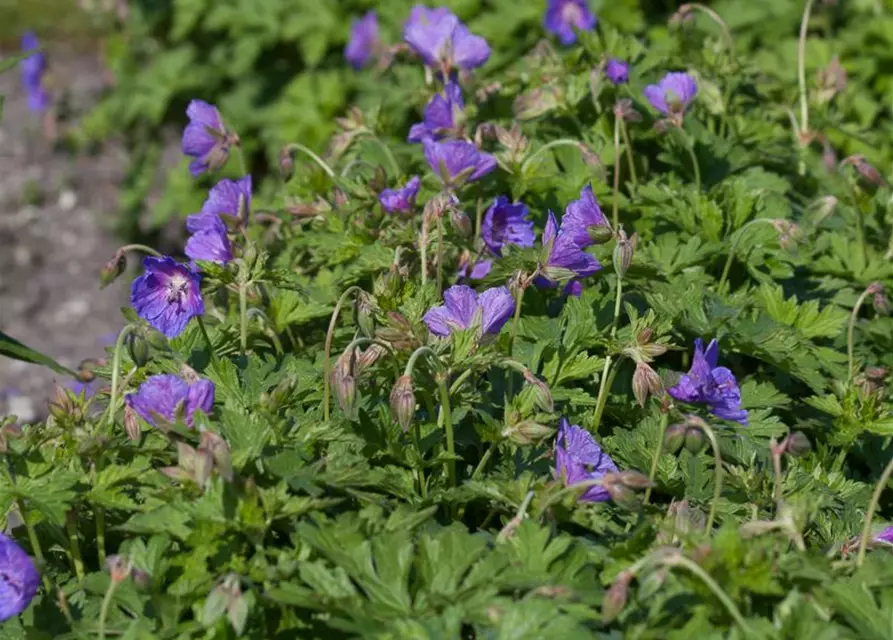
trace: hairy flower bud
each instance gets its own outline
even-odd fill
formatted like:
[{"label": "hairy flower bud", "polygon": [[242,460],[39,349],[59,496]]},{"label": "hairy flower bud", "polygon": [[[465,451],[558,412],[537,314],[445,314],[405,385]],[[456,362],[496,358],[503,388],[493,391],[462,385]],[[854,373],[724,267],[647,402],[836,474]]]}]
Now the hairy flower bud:
[{"label": "hairy flower bud", "polygon": [[356,382],[356,349],[351,352],[345,351],[337,360],[331,374],[332,378],[332,386],[337,401],[343,412],[348,415],[352,415],[356,400],[357,385]]},{"label": "hairy flower bud", "polygon": [[213,432],[207,430],[203,430],[200,435],[200,450],[206,450],[211,454],[215,467],[223,478],[228,482],[232,482],[234,476],[233,471],[231,453],[230,447],[224,439],[219,435]]},{"label": "hairy flower bud", "polygon": [[615,102],[614,111],[615,116],[627,122],[637,122],[642,120],[642,117],[634,107],[631,99],[623,98]]},{"label": "hairy flower bud", "polygon": [[694,426],[687,426],[684,439],[684,446],[693,455],[697,454],[704,449],[706,442],[706,436],[704,431],[698,427]]},{"label": "hairy flower bud", "polygon": [[124,423],[125,431],[130,440],[137,442],[141,436],[141,425],[137,414],[133,408],[129,405],[125,405],[124,412]]},{"label": "hairy flower bud", "polygon": [[449,210],[451,223],[458,233],[467,238],[472,236],[472,227],[470,219],[466,214],[455,207],[450,207]]},{"label": "hairy flower bud", "polygon": [[532,388],[537,406],[544,411],[550,413],[554,412],[554,401],[550,390],[547,384],[541,380],[530,370],[526,369],[524,372],[524,378],[527,384]]},{"label": "hairy flower bud", "polygon": [[676,424],[668,427],[665,432],[663,450],[672,455],[676,455],[685,443],[686,428],[684,425]]},{"label": "hairy flower bud", "polygon": [[644,362],[638,362],[633,376],[632,385],[634,394],[639,405],[643,407],[649,395],[659,395],[663,388],[660,378],[650,365]]},{"label": "hairy flower bud", "polygon": [[385,347],[379,344],[372,344],[364,351],[360,355],[357,359],[357,375],[360,375],[364,371],[375,364],[381,356],[385,354],[387,351]]},{"label": "hairy flower bud", "polygon": [[103,289],[113,283],[126,270],[127,264],[126,254],[123,252],[117,252],[104,266],[100,272],[100,288]]},{"label": "hairy flower bud", "polygon": [[405,432],[409,430],[415,411],[415,399],[412,386],[412,381],[410,376],[402,375],[396,382],[390,394],[390,405],[392,416]]},{"label": "hairy flower bud", "polygon": [[193,462],[192,479],[200,488],[204,488],[207,484],[214,466],[214,460],[211,452],[203,448],[199,448],[195,453]]},{"label": "hairy flower bud", "polygon": [[531,420],[523,420],[506,429],[502,432],[502,436],[515,444],[523,446],[529,445],[540,441],[554,433],[554,429]]},{"label": "hairy flower bud", "polygon": [[374,311],[375,307],[375,303],[372,297],[366,291],[360,291],[355,298],[354,310],[355,322],[365,336],[370,337],[374,336],[375,332]]},{"label": "hairy flower bud", "polygon": [[71,391],[62,387],[54,382],[54,392],[48,407],[50,413],[55,419],[61,423],[66,423],[69,421],[76,422],[83,418],[80,403],[76,395]]},{"label": "hairy flower bud", "polygon": [[784,442],[784,448],[785,452],[794,457],[799,457],[808,454],[811,449],[811,445],[806,435],[799,431],[796,431],[787,436]]},{"label": "hairy flower bud", "polygon": [[841,65],[838,57],[834,56],[831,61],[826,67],[818,69],[816,73],[816,99],[819,104],[824,104],[831,101],[838,93],[842,92],[846,89],[848,82],[846,70]]},{"label": "hairy flower bud", "polygon": [[137,367],[143,367],[149,361],[150,355],[150,347],[149,343],[143,335],[138,332],[132,331],[126,336],[126,346],[131,359]]},{"label": "hairy flower bud", "polygon": [[110,576],[113,583],[119,584],[129,577],[132,566],[130,559],[118,554],[108,556],[106,563]]},{"label": "hairy flower bud", "polygon": [[281,150],[279,156],[279,170],[281,179],[285,182],[287,182],[294,176],[294,159],[291,145],[285,145]]},{"label": "hairy flower bud", "polygon": [[873,185],[878,186],[887,184],[886,180],[874,166],[870,164],[864,156],[860,154],[856,154],[848,157],[843,160],[842,165],[850,165],[854,166],[859,174],[868,182]]},{"label": "hairy flower bud", "polygon": [[620,614],[627,603],[629,595],[629,587],[635,574],[628,571],[621,571],[606,593],[603,600],[602,607],[602,618],[605,623],[611,622]]},{"label": "hairy flower bud", "polygon": [[543,115],[555,109],[558,105],[558,96],[556,91],[553,87],[545,86],[533,89],[522,94],[515,99],[514,106],[514,112],[517,118],[522,121],[531,120]]},{"label": "hairy flower bud", "polygon": [[632,238],[627,238],[625,231],[621,228],[617,230],[617,239],[613,254],[613,261],[615,271],[620,278],[624,277],[633,259],[637,235],[633,234]]}]

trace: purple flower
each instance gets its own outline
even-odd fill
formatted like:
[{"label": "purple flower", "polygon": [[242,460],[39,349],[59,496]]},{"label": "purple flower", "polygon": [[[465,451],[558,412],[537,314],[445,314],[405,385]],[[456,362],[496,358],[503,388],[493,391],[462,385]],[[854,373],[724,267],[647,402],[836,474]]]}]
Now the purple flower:
[{"label": "purple flower", "polygon": [[440,142],[427,139],[423,141],[425,158],[432,169],[448,187],[457,187],[466,182],[473,182],[496,169],[496,159],[491,155],[480,151],[473,143],[457,140],[451,140]]},{"label": "purple flower", "polygon": [[190,383],[175,375],[163,374],[149,377],[140,387],[137,392],[125,395],[125,402],[129,406],[148,423],[156,427],[158,417],[172,424],[182,417],[186,425],[192,427],[194,411],[199,410],[207,414],[211,412],[215,397],[215,385],[208,380],[200,379]]},{"label": "purple flower", "polygon": [[581,190],[580,198],[568,204],[562,222],[562,233],[568,234],[581,249],[595,244],[589,232],[594,227],[609,227],[607,220],[601,210],[589,184]]},{"label": "purple flower", "polygon": [[495,255],[500,256],[503,245],[508,244],[524,247],[532,247],[535,239],[532,221],[528,220],[528,208],[522,203],[510,203],[508,198],[504,196],[498,196],[485,213],[481,227],[482,238],[487,246]]},{"label": "purple flower", "polygon": [[36,594],[39,584],[39,574],[31,558],[12,538],[0,533],[0,622],[4,622],[25,610]]},{"label": "purple flower", "polygon": [[561,43],[566,46],[573,44],[577,39],[577,31],[589,31],[595,28],[598,22],[596,17],[590,10],[586,0],[549,0],[543,23],[546,30],[556,35]]},{"label": "purple flower", "polygon": [[414,207],[416,197],[420,188],[421,181],[419,176],[413,176],[406,185],[398,189],[386,189],[381,192],[379,196],[379,200],[385,211],[389,213],[406,212],[410,212]]},{"label": "purple flower", "polygon": [[[590,480],[596,480],[603,477],[608,473],[616,473],[618,469],[613,461],[601,448],[590,433],[576,425],[570,425],[567,419],[561,418],[555,445],[556,476],[564,479],[565,484],[569,486]],[[602,486],[592,486],[580,497],[580,501],[601,502],[610,500],[610,493]]]},{"label": "purple flower", "polygon": [[431,308],[423,318],[430,332],[441,337],[447,337],[456,329],[467,329],[479,323],[481,335],[496,335],[512,315],[514,308],[514,299],[506,287],[491,288],[478,295],[473,289],[465,285],[455,285],[444,291],[444,305]]},{"label": "purple flower", "polygon": [[536,283],[540,286],[553,287],[557,278],[553,277],[555,269],[569,271],[577,278],[589,276],[601,269],[601,265],[597,259],[587,253],[574,241],[573,232],[559,231],[554,215],[550,210],[544,231],[542,241],[544,247],[551,247],[544,269],[545,277],[537,278]]},{"label": "purple flower", "polygon": [[251,207],[252,191],[252,179],[249,174],[237,180],[223,179],[210,189],[208,196],[201,209],[202,214],[211,213],[219,215],[227,215],[242,220],[246,220]]},{"label": "purple flower", "polygon": [[417,4],[412,10],[403,30],[404,39],[409,45],[424,61],[426,65],[446,71],[454,67],[465,69],[472,69],[483,65],[490,56],[490,49],[485,39],[471,33],[465,25],[446,7],[431,9]]},{"label": "purple flower", "polygon": [[185,253],[191,260],[201,260],[213,262],[220,264],[226,264],[233,259],[232,247],[227,232],[226,226],[218,214],[212,213],[201,213],[188,216],[186,223],[187,230],[192,234],[185,246]]},{"label": "purple flower", "polygon": [[422,142],[426,139],[432,138],[437,140],[457,131],[464,107],[464,102],[461,89],[456,82],[447,82],[442,94],[435,95],[426,106],[423,115],[423,122],[413,125],[408,136],[408,142]]},{"label": "purple flower", "polygon": [[565,286],[562,292],[564,295],[576,297],[581,297],[583,289],[583,284],[578,280],[570,280]]},{"label": "purple flower", "polygon": [[[34,112],[44,112],[49,105],[49,96],[42,82],[46,71],[46,57],[41,50],[20,61],[20,66],[23,86],[26,92],[28,108]],[[21,39],[21,47],[23,51],[30,51],[40,48],[40,43],[36,35],[32,32],[26,32]]]},{"label": "purple flower", "polygon": [[615,85],[627,84],[629,80],[629,64],[623,61],[615,59],[609,59],[606,65],[605,72],[608,79]]},{"label": "purple flower", "polygon": [[131,302],[138,315],[170,339],[180,334],[191,319],[204,313],[204,306],[200,290],[200,275],[189,266],[177,263],[170,257],[157,258],[153,257],[146,257],[143,262],[146,272],[134,280],[131,290]]},{"label": "purple flower", "polygon": [[181,145],[182,153],[196,159],[190,164],[189,171],[194,176],[198,176],[205,171],[216,171],[223,166],[228,158],[230,146],[238,143],[238,137],[228,132],[225,127],[221,116],[216,107],[206,102],[199,100],[192,100],[187,107],[187,116],[191,122],[184,129]]},{"label": "purple flower", "polygon": [[729,369],[717,366],[719,353],[717,340],[712,340],[705,351],[701,338],[695,340],[695,350],[690,371],[682,376],[678,384],[667,391],[673,397],[681,402],[707,404],[713,414],[725,420],[734,421],[746,425],[748,412],[740,408],[741,398],[740,389],[735,377]]},{"label": "purple flower", "polygon": [[873,538],[873,542],[883,542],[889,544],[893,544],[893,526],[888,526],[880,533]]},{"label": "purple flower", "polygon": [[656,85],[647,85],[643,92],[645,97],[654,108],[664,114],[680,120],[686,109],[697,94],[697,86],[693,76],[683,72],[670,72]]},{"label": "purple flower", "polygon": [[367,62],[379,44],[379,27],[375,11],[369,11],[363,17],[352,22],[350,38],[344,53],[346,60],[356,69],[361,69]]},{"label": "purple flower", "polygon": [[492,269],[492,260],[486,259],[481,259],[479,256],[473,260],[469,257],[466,257],[461,260],[457,272],[457,277],[459,280],[466,278],[473,280],[480,280],[486,277]]}]

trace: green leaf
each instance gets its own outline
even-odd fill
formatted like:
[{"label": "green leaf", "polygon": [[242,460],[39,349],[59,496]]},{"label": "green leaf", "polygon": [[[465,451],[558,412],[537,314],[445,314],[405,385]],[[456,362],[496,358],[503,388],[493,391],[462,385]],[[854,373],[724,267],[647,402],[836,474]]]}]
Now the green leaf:
[{"label": "green leaf", "polygon": [[51,358],[25,345],[6,334],[0,331],[0,354],[12,359],[41,365],[49,368],[58,373],[69,377],[76,378],[77,374],[71,370],[61,365]]}]

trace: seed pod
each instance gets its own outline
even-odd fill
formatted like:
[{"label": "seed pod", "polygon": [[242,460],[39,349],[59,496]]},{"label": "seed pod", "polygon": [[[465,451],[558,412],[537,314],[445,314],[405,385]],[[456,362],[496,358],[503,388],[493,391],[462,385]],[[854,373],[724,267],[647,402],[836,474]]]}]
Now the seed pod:
[{"label": "seed pod", "polygon": [[672,455],[676,455],[685,443],[686,427],[683,425],[676,424],[678,425],[672,425],[666,429],[664,437],[664,451]]},{"label": "seed pod", "polygon": [[108,261],[100,271],[100,289],[103,289],[115,281],[126,269],[127,265],[127,261],[125,253],[119,252]]},{"label": "seed pod", "polygon": [[396,382],[390,394],[390,405],[392,416],[405,432],[409,430],[415,411],[415,400],[412,385],[412,381],[410,376],[402,375]]}]

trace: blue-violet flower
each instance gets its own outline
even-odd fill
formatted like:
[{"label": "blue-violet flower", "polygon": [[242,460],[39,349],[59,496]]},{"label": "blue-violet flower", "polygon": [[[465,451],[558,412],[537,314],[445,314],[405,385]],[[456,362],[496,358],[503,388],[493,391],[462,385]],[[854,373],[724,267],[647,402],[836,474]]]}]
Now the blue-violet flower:
[{"label": "blue-violet flower", "polygon": [[169,374],[150,376],[139,388],[137,392],[125,395],[125,403],[149,424],[156,426],[159,418],[171,424],[182,418],[186,425],[191,427],[193,423],[193,415],[197,409],[209,415],[212,410],[215,398],[215,386],[211,381],[199,379],[189,383],[178,376]]},{"label": "blue-violet flower", "polygon": [[368,61],[379,45],[379,27],[375,11],[369,11],[361,18],[354,20],[351,27],[350,39],[345,49],[344,55],[348,62],[356,69],[361,69]]},{"label": "blue-violet flower", "polygon": [[587,0],[549,0],[543,23],[546,30],[556,35],[563,46],[569,46],[577,41],[577,31],[591,31],[597,24],[597,18],[589,9]]},{"label": "blue-violet flower", "polygon": [[485,39],[471,33],[465,25],[446,7],[431,9],[417,4],[412,10],[403,30],[404,39],[409,45],[424,61],[427,65],[442,71],[447,71],[455,67],[463,69],[472,69],[483,65],[490,56],[490,48]]},{"label": "blue-violet flower", "polygon": [[39,583],[39,574],[34,563],[30,557],[12,538],[0,533],[0,622],[6,621],[24,611],[36,594]]},{"label": "blue-violet flower", "polygon": [[629,64],[623,61],[616,59],[609,59],[605,68],[605,73],[610,82],[611,82],[615,85],[626,84],[629,82]]},{"label": "blue-violet flower", "polygon": [[683,402],[708,405],[713,414],[725,420],[734,421],[746,425],[748,412],[740,407],[741,395],[737,380],[729,369],[718,366],[719,347],[717,339],[712,340],[705,351],[701,338],[695,340],[695,349],[689,374],[683,375],[677,385],[667,390],[673,398]]},{"label": "blue-violet flower", "polygon": [[656,85],[647,85],[643,92],[645,97],[654,108],[663,114],[668,116],[676,122],[680,122],[685,111],[697,94],[697,85],[695,79],[689,74],[682,72],[670,72]]},{"label": "blue-violet flower", "polygon": [[403,187],[396,189],[386,189],[381,192],[379,196],[379,200],[384,210],[389,213],[406,213],[411,211],[415,204],[416,197],[420,188],[421,181],[419,176],[413,176]]},{"label": "blue-violet flower", "polygon": [[495,169],[497,164],[494,156],[480,151],[473,143],[457,140],[449,140],[440,142],[427,139],[423,141],[425,157],[429,165],[447,187],[453,188],[458,187],[467,182],[474,182]]},{"label": "blue-violet flower", "polygon": [[487,210],[482,221],[481,230],[481,235],[486,245],[495,255],[500,256],[503,245],[508,244],[524,247],[530,247],[534,245],[535,237],[533,222],[528,219],[528,207],[522,203],[511,203],[506,196],[498,196]]},{"label": "blue-violet flower", "polygon": [[498,334],[502,328],[512,315],[514,308],[514,299],[506,287],[491,288],[478,295],[475,290],[465,285],[454,285],[444,292],[444,305],[433,307],[422,317],[430,332],[441,337],[448,337],[455,329],[462,330],[478,325],[482,336]]},{"label": "blue-violet flower", "polygon": [[[554,449],[556,466],[556,475],[564,480],[567,487],[590,480],[597,480],[609,473],[616,473],[618,469],[615,463],[601,448],[589,432],[576,425],[570,425],[567,419],[561,418]],[[604,486],[592,486],[581,495],[580,501],[601,502],[610,500],[610,494]]]},{"label": "blue-violet flower", "polygon": [[144,261],[145,273],[133,281],[131,292],[131,302],[138,315],[170,339],[180,334],[191,319],[204,313],[204,306],[200,290],[200,275],[189,266],[177,263],[170,257],[146,257]]},{"label": "blue-violet flower", "polygon": [[192,100],[187,107],[187,116],[191,122],[184,128],[181,145],[181,149],[184,154],[194,158],[189,168],[191,175],[197,176],[206,171],[215,171],[223,167],[228,158],[230,147],[238,143],[238,137],[234,134],[227,131],[220,114],[216,107],[206,102],[199,100]]},{"label": "blue-violet flower", "polygon": [[591,186],[588,185],[581,190],[580,199],[568,203],[561,225],[562,233],[569,235],[580,248],[585,248],[595,243],[591,232],[600,226],[609,230],[610,226],[598,203]]},{"label": "blue-violet flower", "polygon": [[464,102],[460,86],[451,81],[446,83],[442,94],[437,94],[429,101],[424,110],[423,121],[412,126],[408,136],[408,142],[422,142],[429,138],[438,140],[458,131],[464,108]]},{"label": "blue-violet flower", "polygon": [[[21,61],[20,66],[23,86],[27,95],[28,108],[34,112],[44,112],[49,105],[50,99],[44,85],[44,78],[46,70],[46,57],[42,51],[37,51]],[[40,48],[40,43],[36,35],[32,32],[26,32],[21,39],[21,47],[23,51],[30,51]]]}]

